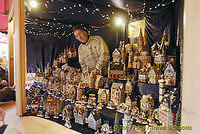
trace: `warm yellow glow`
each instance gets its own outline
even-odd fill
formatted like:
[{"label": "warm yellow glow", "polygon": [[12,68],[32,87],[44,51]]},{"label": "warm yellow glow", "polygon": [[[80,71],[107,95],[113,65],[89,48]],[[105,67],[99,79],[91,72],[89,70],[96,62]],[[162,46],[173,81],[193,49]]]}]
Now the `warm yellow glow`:
[{"label": "warm yellow glow", "polygon": [[116,23],[117,25],[121,25],[123,23],[122,18],[118,17],[117,19],[116,17]]},{"label": "warm yellow glow", "polygon": [[37,7],[38,3],[36,1],[32,0],[30,3],[30,6],[33,8]]}]

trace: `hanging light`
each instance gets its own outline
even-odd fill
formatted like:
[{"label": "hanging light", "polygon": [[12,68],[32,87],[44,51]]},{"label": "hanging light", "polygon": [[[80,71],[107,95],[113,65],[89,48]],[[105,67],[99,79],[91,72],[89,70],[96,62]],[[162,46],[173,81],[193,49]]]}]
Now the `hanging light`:
[{"label": "hanging light", "polygon": [[30,3],[30,5],[32,8],[36,8],[38,5],[37,1],[32,0]]},{"label": "hanging light", "polygon": [[121,25],[123,22],[122,18],[121,17],[117,17],[116,20],[115,20],[117,25]]}]

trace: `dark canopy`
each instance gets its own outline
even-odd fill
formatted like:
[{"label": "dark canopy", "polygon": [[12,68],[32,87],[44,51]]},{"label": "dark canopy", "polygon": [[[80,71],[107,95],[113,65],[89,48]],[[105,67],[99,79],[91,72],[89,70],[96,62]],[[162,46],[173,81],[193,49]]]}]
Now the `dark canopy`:
[{"label": "dark canopy", "polygon": [[146,25],[145,30],[147,34],[150,47],[154,42],[158,41],[160,42],[164,28],[167,28],[171,49],[168,54],[173,54],[175,49],[178,44],[177,34],[177,30],[182,25],[179,21],[182,9],[180,6],[182,2],[181,0],[143,0],[75,0],[38,0],[39,4],[38,8],[32,9],[29,5],[30,0],[26,0],[26,18],[25,22],[26,26],[27,44],[27,59],[28,71],[34,71],[36,67],[44,68],[47,64],[52,62],[54,58],[58,56],[60,52],[62,52],[65,47],[75,44],[78,49],[79,43],[74,37],[72,33],[72,26],[79,24],[85,25],[91,32],[91,35],[98,35],[102,36],[108,45],[110,50],[110,54],[113,52],[114,48],[118,47],[120,40],[125,40],[126,43],[128,43],[127,34],[127,24],[125,28],[116,28],[113,22],[114,17],[119,15],[124,17],[126,19],[127,23],[130,22],[146,18]]}]

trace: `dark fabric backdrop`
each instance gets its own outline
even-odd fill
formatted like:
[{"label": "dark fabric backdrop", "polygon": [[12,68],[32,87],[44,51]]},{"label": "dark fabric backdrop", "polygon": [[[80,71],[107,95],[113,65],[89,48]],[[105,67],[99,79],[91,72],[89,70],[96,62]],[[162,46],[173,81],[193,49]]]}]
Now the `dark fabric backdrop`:
[{"label": "dark fabric backdrop", "polygon": [[[150,47],[156,42],[160,42],[161,40],[164,28],[167,28],[168,41],[170,41],[170,49],[166,53],[170,55],[175,54],[179,56],[180,52],[180,46],[182,46],[183,34],[182,26],[183,6],[183,0],[178,0],[174,3],[171,3],[165,7],[159,8],[152,10],[146,10],[145,13],[146,24],[145,29]],[[28,72],[34,72],[39,66],[43,70],[45,66],[49,63],[51,65],[53,61],[59,54],[61,52],[68,46],[75,44],[77,49],[80,43],[75,39],[73,35],[68,38],[61,38],[61,39],[53,37],[47,36],[35,36],[27,34],[27,60]],[[119,46],[119,40],[125,40],[128,44],[127,35],[127,30],[119,29],[118,30],[112,26],[104,28],[96,29],[91,29],[91,35],[98,35],[102,36],[108,45],[109,49],[111,55],[115,48]],[[147,7],[145,8],[148,9],[148,4],[151,8],[153,5],[151,4],[156,2],[146,3]],[[72,61],[78,62],[78,59],[73,59]]]}]

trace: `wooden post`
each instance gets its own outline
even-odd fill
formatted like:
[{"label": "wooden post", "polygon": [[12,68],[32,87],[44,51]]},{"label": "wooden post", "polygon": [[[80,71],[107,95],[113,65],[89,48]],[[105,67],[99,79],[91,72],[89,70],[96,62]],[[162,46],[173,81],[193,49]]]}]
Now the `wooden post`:
[{"label": "wooden post", "polygon": [[26,55],[25,30],[25,13],[24,0],[15,0],[14,3],[14,14],[15,30],[14,34],[15,34],[15,72],[15,76],[16,94],[16,98],[17,114],[21,116],[25,113],[26,107],[26,91],[25,86],[26,68]]},{"label": "wooden post", "polygon": [[14,24],[12,20],[11,22],[8,23],[8,28],[9,42],[9,72],[8,76],[9,80],[9,85],[12,86],[14,85],[14,60],[13,45],[13,34],[14,30],[13,32],[14,28]]}]

